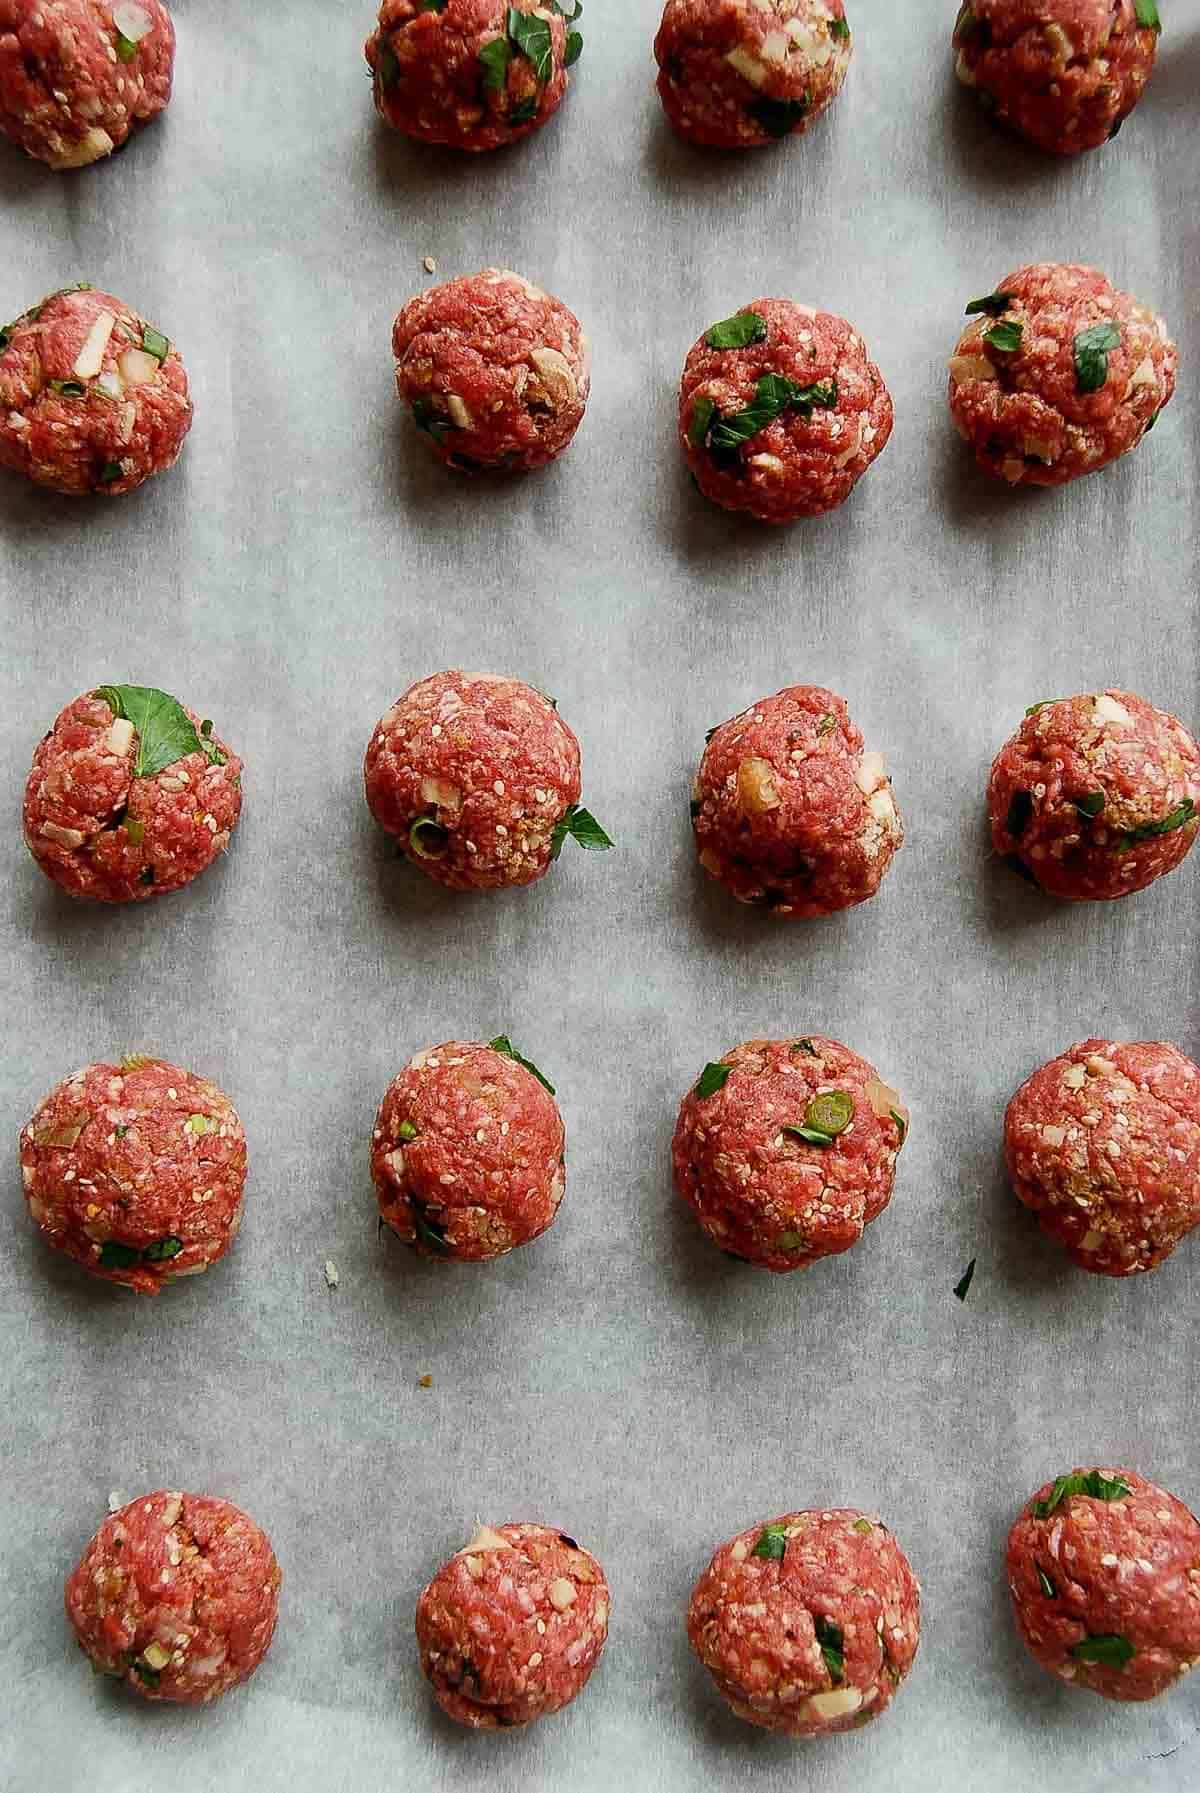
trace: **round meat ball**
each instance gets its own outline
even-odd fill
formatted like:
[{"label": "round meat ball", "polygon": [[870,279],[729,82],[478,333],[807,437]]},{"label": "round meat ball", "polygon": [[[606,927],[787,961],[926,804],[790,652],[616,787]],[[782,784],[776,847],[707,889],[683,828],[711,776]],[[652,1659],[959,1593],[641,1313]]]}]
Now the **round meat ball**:
[{"label": "round meat ball", "polygon": [[208,1703],[250,1677],[268,1650],[275,1630],[281,1574],[268,1538],[255,1522],[228,1500],[161,1490],[132,1501],[105,1519],[65,1584],[66,1614],[80,1645],[97,1671],[113,1676],[146,1699],[187,1704]]},{"label": "round meat ball", "polygon": [[583,417],[590,386],[590,346],[577,317],[560,301],[509,270],[489,269],[430,289],[409,300],[395,319],[393,338],[397,392],[440,460],[457,471],[529,471],[550,463],[568,447]]},{"label": "round meat ball", "polygon": [[783,299],[761,299],[712,327],[689,350],[681,380],[678,425],[683,454],[701,492],[724,509],[747,512],[762,522],[781,524],[824,513],[842,504],[891,436],[892,400],[860,337],[846,319]]},{"label": "round meat ball", "polygon": [[518,1523],[480,1528],[470,1542],[445,1563],[420,1595],[415,1614],[421,1668],[439,1705],[454,1721],[476,1730],[522,1726],[561,1709],[583,1691],[605,1644],[611,1600],[604,1573],[596,1559],[566,1534],[540,1524]]},{"label": "round meat ball", "polygon": [[841,697],[820,686],[794,686],[778,692],[711,731],[692,790],[692,822],[700,865],[740,901],[792,919],[824,916],[873,898],[903,838],[903,826],[880,753],[864,751],[864,742]]},{"label": "round meat ball", "polygon": [[490,151],[523,138],[547,123],[560,106],[570,81],[566,72],[582,51],[582,38],[557,8],[540,5],[540,0],[504,0],[445,0],[433,6],[429,0],[383,0],[376,29],[364,47],[372,71],[375,105],[387,124],[413,138],[469,151]]},{"label": "round meat ball", "polygon": [[128,492],[175,464],[193,419],[187,376],[177,351],[164,335],[119,300],[84,284],[58,290],[0,331],[0,464],[54,491],[73,496],[92,493],[111,496]]},{"label": "round meat ball", "polygon": [[1169,1044],[1152,1041],[1124,1043],[1091,1037],[1036,1070],[1011,1099],[1004,1119],[1004,1147],[1009,1174],[1018,1199],[1035,1213],[1043,1231],[1058,1242],[1081,1268],[1111,1277],[1155,1269],[1200,1221],[1200,1068]]},{"label": "round meat ball", "polygon": [[746,1530],[719,1547],[693,1589],[687,1613],[687,1633],[693,1650],[736,1715],[750,1724],[795,1736],[817,1736],[857,1729],[885,1711],[916,1657],[920,1630],[920,1588],[905,1555],[885,1524],[852,1508],[794,1512]]},{"label": "round meat ball", "polygon": [[0,130],[29,154],[57,171],[87,166],[107,156],[166,108],[171,96],[175,41],[173,22],[162,0],[0,0]]},{"label": "round meat ball", "polygon": [[589,813],[580,807],[580,753],[577,738],[558,714],[553,700],[519,680],[452,670],[421,680],[404,693],[381,719],[368,746],[364,768],[366,800],[377,823],[400,841],[404,854],[431,878],[455,890],[490,889],[531,884],[546,873],[569,833],[585,849],[604,850],[613,844]]},{"label": "round meat ball", "polygon": [[119,1062],[88,1065],[56,1087],[40,1105],[20,1135],[20,1160],[26,1202],[44,1241],[98,1277],[152,1296],[179,1277],[199,1274],[223,1256],[233,1242],[240,1222],[247,1164],[245,1133],[230,1099],[212,1083],[164,1061],[135,1054]]},{"label": "round meat ball", "polygon": [[842,0],[734,0],[667,0],[654,48],[659,69],[658,92],[671,125],[686,139],[701,145],[732,148],[759,146],[805,130],[837,98],[851,61],[852,39]]},{"label": "round meat ball", "polygon": [[728,1254],[777,1273],[805,1269],[819,1258],[848,1251],[891,1201],[897,1157],[906,1137],[909,1112],[894,1089],[883,1083],[868,1062],[833,1039],[816,1035],[782,1040],[750,1040],[709,1064],[681,1104],[672,1147],[676,1188],[711,1239]]},{"label": "round meat ball", "polygon": [[[953,35],[958,80],[975,91],[986,110],[1043,150],[1067,156],[1094,148],[1114,137],[1139,100],[1153,69],[1160,25],[1154,10],[1131,0],[963,0]],[[1143,24],[1140,17],[1154,14],[1154,24]]]},{"label": "round meat ball", "polygon": [[183,887],[211,864],[228,845],[241,810],[241,761],[205,721],[167,694],[150,688],[110,686],[82,694],[62,710],[35,752],[24,795],[23,827],[26,844],[43,873],[72,896],[112,903],[137,902]]},{"label": "round meat ball", "polygon": [[1005,277],[994,292],[970,303],[971,318],[949,363],[949,405],[955,425],[984,471],[1011,484],[1060,485],[1099,469],[1136,447],[1173,395],[1178,356],[1164,321],[1093,269],[1077,265],[1045,263],[1023,267]]},{"label": "round meat ball", "polygon": [[987,799],[994,849],[1049,894],[1069,900],[1112,900],[1142,889],[1180,864],[1193,846],[1200,826],[1200,747],[1180,721],[1127,691],[1113,689],[1035,704],[992,764]]},{"label": "round meat ball", "polygon": [[501,1037],[496,1042],[452,1041],[419,1052],[389,1085],[377,1116],[371,1145],[371,1170],[383,1219],[399,1237],[425,1256],[462,1261],[486,1261],[503,1255],[539,1237],[554,1221],[565,1190],[565,1133],[551,1085]]},{"label": "round meat ball", "polygon": [[1187,1673],[1200,1658],[1200,1594],[1195,1567],[1200,1560],[1200,1522],[1181,1501],[1131,1470],[1077,1469],[1044,1484],[1023,1508],[1008,1536],[1006,1567],[1017,1627],[1029,1652],[1041,1666],[1064,1681],[1112,1699],[1135,1702],[1154,1698]]}]

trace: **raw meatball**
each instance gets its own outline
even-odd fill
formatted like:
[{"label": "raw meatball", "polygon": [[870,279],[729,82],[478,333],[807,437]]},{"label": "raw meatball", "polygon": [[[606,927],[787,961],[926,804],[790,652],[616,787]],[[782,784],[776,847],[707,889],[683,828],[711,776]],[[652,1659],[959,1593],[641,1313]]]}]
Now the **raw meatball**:
[{"label": "raw meatball", "polygon": [[0,0],[0,130],[29,154],[57,170],[76,169],[106,157],[165,108],[171,97],[175,36],[172,20],[162,0]]},{"label": "raw meatball", "polygon": [[106,1518],[64,1586],[66,1611],[78,1642],[97,1671],[117,1677],[145,1699],[190,1704],[208,1703],[251,1676],[270,1647],[276,1623],[281,1574],[267,1536],[248,1516],[227,1500],[164,1490],[134,1500]]},{"label": "raw meatball", "polygon": [[767,698],[711,731],[693,788],[692,819],[700,865],[742,902],[766,907],[775,915],[806,918],[829,914],[874,897],[904,834],[881,753],[863,751],[863,736],[849,717],[844,699],[819,686],[794,686]]},{"label": "raw meatball", "polygon": [[1114,137],[1139,100],[1153,68],[1160,25],[1154,0],[965,0],[957,19],[953,40],[959,81],[976,91],[983,107],[1044,150],[1065,156],[1093,148]]},{"label": "raw meatball", "polygon": [[1026,1504],[1009,1533],[1006,1563],[1015,1616],[1024,1644],[1041,1666],[1062,1679],[1112,1699],[1135,1701],[1152,1699],[1189,1671],[1200,1657],[1200,1523],[1183,1503],[1132,1470],[1077,1469],[1042,1486]]},{"label": "raw meatball", "polygon": [[205,1270],[229,1249],[240,1223],[246,1168],[244,1127],[227,1096],[211,1083],[162,1060],[133,1055],[116,1064],[90,1064],[56,1087],[38,1108],[19,1137],[23,1186],[30,1213],[46,1242],[100,1278],[155,1295],[167,1283]]},{"label": "raw meatball", "polygon": [[529,0],[500,0],[443,0],[440,6],[425,0],[382,0],[377,28],[364,47],[372,71],[376,107],[388,124],[413,138],[470,151],[489,151],[523,138],[546,123],[557,110],[570,83],[566,71],[582,52],[582,35],[568,24],[579,13]]},{"label": "raw meatball", "polygon": [[550,698],[519,680],[452,670],[426,678],[409,688],[380,720],[367,749],[364,771],[367,803],[380,826],[399,839],[406,856],[436,881],[455,889],[487,889],[529,884],[545,874],[569,833],[584,848],[600,850],[613,845],[587,810],[580,808],[580,754],[577,740]]},{"label": "raw meatball", "polygon": [[1168,1043],[1151,1041],[1122,1043],[1092,1037],[1034,1071],[1009,1102],[1004,1123],[1005,1156],[1014,1189],[1021,1202],[1035,1212],[1042,1230],[1061,1244],[1081,1268],[1113,1277],[1156,1268],[1200,1221],[1200,1069]]},{"label": "raw meatball", "polygon": [[802,1038],[748,1041],[707,1066],[681,1105],[673,1141],[675,1185],[712,1240],[730,1255],[778,1273],[806,1268],[817,1259],[849,1250],[892,1199],[896,1160],[907,1133],[908,1111],[895,1090],[883,1083],[869,1063],[834,1040],[814,1035]]},{"label": "raw meatball", "polygon": [[702,145],[737,148],[761,145],[807,129],[839,94],[851,60],[852,40],[842,0],[667,0],[654,48],[659,70],[657,88],[670,123],[683,137]]},{"label": "raw meatball", "polygon": [[954,423],[983,470],[1012,484],[1061,485],[1104,466],[1138,445],[1174,392],[1178,353],[1164,321],[1091,267],[1044,262],[1021,268],[1003,279],[996,290],[966,307],[972,315],[949,363],[949,403]]},{"label": "raw meatball", "polygon": [[456,1722],[477,1730],[520,1726],[559,1710],[582,1692],[604,1648],[611,1601],[604,1573],[594,1557],[563,1532],[536,1524],[516,1523],[493,1528],[481,1526],[469,1544],[445,1563],[419,1597],[415,1616],[421,1668],[441,1708]]},{"label": "raw meatball", "polygon": [[679,437],[689,468],[704,495],[728,510],[745,511],[763,522],[786,523],[840,506],[890,438],[893,418],[892,401],[878,368],[868,359],[864,343],[845,319],[785,300],[761,298],[731,318],[711,327],[689,351],[682,374],[679,407]]},{"label": "raw meatball", "polygon": [[754,1725],[795,1736],[816,1736],[858,1728],[884,1712],[912,1665],[920,1638],[920,1588],[903,1552],[883,1522],[850,1508],[794,1512],[743,1532],[719,1548],[693,1589],[686,1619],[690,1645],[737,1716]]},{"label": "raw meatball", "polygon": [[119,300],[83,284],[57,291],[0,331],[0,464],[60,493],[116,495],[127,492],[176,463],[193,418],[184,364],[168,339]]},{"label": "raw meatball", "polygon": [[562,302],[510,271],[491,268],[427,290],[408,301],[395,320],[393,335],[397,391],[442,462],[460,471],[491,469],[526,472],[551,462],[567,448],[583,417],[590,385],[590,347],[578,319]]},{"label": "raw meatball", "polygon": [[241,761],[204,720],[165,693],[144,687],[106,686],[80,696],[64,708],[36,749],[24,796],[23,825],[26,844],[46,876],[74,896],[115,903],[138,901],[183,887],[226,849],[241,809]]},{"label": "raw meatball", "polygon": [[496,1258],[535,1239],[554,1222],[565,1188],[564,1126],[550,1084],[501,1037],[493,1043],[450,1041],[418,1053],[390,1084],[377,1115],[371,1146],[371,1169],[382,1217],[398,1236],[424,1255],[470,1262]]},{"label": "raw meatball", "polygon": [[1200,824],[1200,746],[1176,718],[1126,691],[1112,690],[1036,703],[992,764],[987,800],[994,848],[1051,895],[1072,900],[1115,899],[1140,890],[1176,867],[1193,847]]}]

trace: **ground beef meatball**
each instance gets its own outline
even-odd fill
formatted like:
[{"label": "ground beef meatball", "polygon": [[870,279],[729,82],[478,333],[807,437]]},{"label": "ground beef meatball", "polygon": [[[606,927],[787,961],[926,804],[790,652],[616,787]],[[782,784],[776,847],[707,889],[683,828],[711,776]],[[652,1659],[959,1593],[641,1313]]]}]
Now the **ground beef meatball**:
[{"label": "ground beef meatball", "polygon": [[761,299],[712,327],[693,345],[685,361],[679,399],[679,438],[689,468],[703,494],[728,510],[745,511],[763,522],[786,523],[825,512],[841,504],[890,438],[893,418],[891,399],[878,368],[869,360],[862,340],[845,319],[785,300]]},{"label": "ground beef meatball", "polygon": [[57,170],[78,168],[105,158],[165,108],[171,96],[175,35],[172,20],[162,0],[0,0],[0,130],[29,154]]},{"label": "ground beef meatball", "polygon": [[839,94],[851,60],[852,39],[842,0],[667,0],[654,48],[659,70],[657,88],[669,121],[682,136],[701,145],[729,148],[752,147],[805,131]]},{"label": "ground beef meatball", "polygon": [[493,1528],[480,1525],[473,1539],[441,1568],[419,1597],[415,1615],[421,1668],[443,1710],[456,1722],[477,1730],[521,1726],[561,1709],[583,1690],[604,1648],[611,1601],[604,1573],[594,1557],[563,1532],[537,1524],[515,1523]]},{"label": "ground beef meatball", "polygon": [[20,1158],[24,1190],[30,1213],[46,1242],[97,1276],[147,1294],[157,1294],[167,1282],[204,1271],[230,1248],[240,1221],[246,1170],[246,1142],[242,1124],[228,1097],[212,1083],[161,1060],[135,1055],[114,1064],[90,1064],[56,1087],[40,1105],[20,1135]]},{"label": "ground beef meatball", "polygon": [[388,124],[413,138],[469,151],[493,151],[537,130],[555,114],[569,85],[568,69],[582,52],[582,37],[568,16],[568,0],[562,6],[522,0],[443,0],[440,6],[426,0],[382,0],[377,28],[364,47],[372,72],[376,108]]},{"label": "ground beef meatball", "polygon": [[193,419],[184,364],[168,339],[120,301],[85,284],[55,292],[0,331],[0,464],[60,493],[116,495],[128,492],[175,464]]},{"label": "ground beef meatball", "polygon": [[692,820],[700,864],[741,902],[762,906],[779,916],[806,918],[830,914],[874,897],[904,835],[881,753],[864,751],[863,735],[850,719],[844,699],[819,686],[795,686],[762,701],[711,731],[693,787]]},{"label": "ground beef meatball", "polygon": [[36,749],[24,796],[23,825],[26,844],[44,873],[73,896],[114,903],[139,901],[185,886],[225,851],[241,809],[241,761],[199,716],[165,693],[145,687],[105,686],[79,696],[63,710]]},{"label": "ground beef meatball", "polygon": [[65,1584],[66,1613],[78,1642],[97,1671],[116,1677],[145,1699],[190,1704],[208,1703],[251,1676],[267,1652],[275,1630],[281,1574],[267,1536],[248,1516],[227,1500],[162,1490],[134,1500],[106,1518]]},{"label": "ground beef meatball", "polygon": [[958,14],[953,40],[959,81],[976,91],[980,103],[996,117],[1044,150],[1067,156],[1096,147],[1115,136],[1139,100],[1153,68],[1160,25],[1154,0],[965,0]]},{"label": "ground beef meatball", "polygon": [[1124,1276],[1156,1268],[1200,1221],[1200,1069],[1171,1045],[1153,1041],[1125,1043],[1093,1038],[1079,1043],[1035,1071],[1010,1100],[1004,1122],[1005,1155],[1014,1190],[1021,1202],[1035,1212],[1042,1230],[1059,1242],[1082,1269],[1110,1276]]},{"label": "ground beef meatball", "polygon": [[920,1589],[907,1560],[891,1532],[881,1521],[851,1508],[794,1512],[753,1527],[720,1546],[693,1589],[686,1618],[690,1645],[737,1716],[756,1726],[796,1736],[816,1736],[858,1728],[883,1712],[912,1666],[920,1637]]},{"label": "ground beef meatball", "polygon": [[1052,895],[1069,900],[1110,900],[1138,891],[1177,866],[1188,854],[1200,829],[1200,747],[1180,721],[1129,692],[1111,690],[1036,703],[992,764],[987,800],[994,847],[1017,869]]},{"label": "ground beef meatball", "polygon": [[567,448],[583,417],[590,385],[590,347],[577,317],[560,301],[509,270],[488,269],[430,289],[408,301],[395,320],[393,335],[397,391],[440,459],[458,471],[529,471],[551,462]]},{"label": "ground beef meatball", "polygon": [[712,1240],[728,1254],[777,1273],[803,1269],[820,1258],[849,1250],[891,1201],[897,1157],[907,1133],[908,1111],[895,1090],[883,1083],[869,1063],[834,1040],[815,1035],[783,1040],[750,1040],[707,1066],[681,1105],[673,1141],[675,1185]]},{"label": "ground beef meatball", "polygon": [[367,749],[364,772],[367,802],[379,826],[398,838],[407,857],[435,880],[456,890],[487,889],[530,884],[545,874],[569,834],[582,847],[602,851],[613,844],[588,811],[580,806],[580,751],[575,735],[558,715],[554,700],[516,679],[451,670],[427,678],[410,687],[381,719]]},{"label": "ground beef meatball", "polygon": [[1181,1501],[1129,1469],[1077,1469],[1044,1484],[1024,1507],[1009,1533],[1006,1566],[1016,1621],[1026,1647],[1041,1666],[1062,1679],[1112,1699],[1134,1701],[1152,1699],[1184,1675],[1200,1658],[1200,1523]]},{"label": "ground beef meatball", "polygon": [[983,470],[1012,484],[1060,485],[1103,467],[1138,445],[1174,392],[1178,353],[1163,320],[1092,268],[1044,262],[1021,268],[1003,278],[994,292],[972,301],[966,309],[971,316],[949,363],[949,404],[954,423]]},{"label": "ground beef meatball", "polygon": [[554,1222],[565,1188],[564,1128],[552,1087],[503,1035],[491,1043],[452,1041],[419,1052],[389,1085],[376,1119],[371,1148],[371,1169],[382,1217],[398,1236],[426,1256],[464,1261],[493,1260],[538,1237]]}]

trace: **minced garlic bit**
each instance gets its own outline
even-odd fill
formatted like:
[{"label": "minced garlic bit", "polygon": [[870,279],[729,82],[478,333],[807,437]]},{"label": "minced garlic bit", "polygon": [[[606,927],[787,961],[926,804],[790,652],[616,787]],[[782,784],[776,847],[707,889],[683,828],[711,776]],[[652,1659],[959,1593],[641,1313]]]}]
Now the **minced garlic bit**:
[{"label": "minced garlic bit", "polygon": [[326,1259],[323,1268],[324,1279],[327,1285],[331,1290],[338,1287],[340,1278],[336,1264],[330,1259]]}]

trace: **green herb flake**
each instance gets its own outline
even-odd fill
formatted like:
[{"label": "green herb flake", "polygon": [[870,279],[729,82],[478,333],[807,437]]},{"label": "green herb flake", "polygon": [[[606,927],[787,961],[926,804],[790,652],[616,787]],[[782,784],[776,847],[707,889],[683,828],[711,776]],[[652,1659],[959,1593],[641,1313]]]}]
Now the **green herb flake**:
[{"label": "green herb flake", "polygon": [[170,352],[170,342],[161,332],[149,325],[143,325],[142,338],[142,349],[160,362],[164,361]]},{"label": "green herb flake", "polygon": [[508,123],[515,125],[531,121],[537,115],[538,107],[538,100],[534,95],[520,101],[509,110],[508,117]]},{"label": "green herb flake", "polygon": [[431,816],[422,816],[415,819],[409,829],[408,848],[417,859],[436,860],[445,856],[449,840],[449,832]]},{"label": "green herb flake", "polygon": [[418,12],[429,12],[440,13],[445,10],[448,0],[416,0],[416,8]]},{"label": "green herb flake", "polygon": [[1038,1565],[1036,1571],[1042,1592],[1047,1599],[1057,1599],[1057,1590],[1054,1583]]},{"label": "green herb flake", "polygon": [[506,37],[497,37],[484,44],[479,52],[479,59],[482,69],[482,85],[485,92],[501,92],[506,86],[507,72],[512,56],[512,49]]},{"label": "green herb flake", "polygon": [[132,1671],[148,1686],[155,1689],[160,1685],[161,1671],[155,1669],[138,1658],[134,1658],[130,1664]]},{"label": "green herb flake", "polygon": [[1137,23],[1142,27],[1151,29],[1157,33],[1162,33],[1162,24],[1157,5],[1155,0],[1134,0],[1134,7]]},{"label": "green herb flake", "polygon": [[104,1269],[128,1269],[134,1267],[140,1260],[141,1254],[139,1250],[115,1240],[107,1240],[100,1246],[99,1266]]},{"label": "green herb flake", "polygon": [[185,1123],[185,1130],[195,1137],[199,1137],[218,1130],[217,1122],[203,1113],[195,1113],[190,1115]]},{"label": "green herb flake", "polygon": [[751,1552],[753,1556],[772,1561],[783,1560],[787,1543],[787,1526],[781,1523],[772,1523],[763,1527]]},{"label": "green herb flake", "polygon": [[568,11],[561,3],[561,0],[549,0],[552,11],[569,23],[573,23],[581,16],[584,8],[581,0],[577,0],[572,10]]},{"label": "green herb flake", "polygon": [[908,1124],[903,1115],[897,1109],[889,1109],[889,1116],[898,1128],[900,1135],[899,1143],[900,1148],[905,1144],[908,1128]]},{"label": "green herb flake", "polygon": [[1005,822],[1006,832],[1015,839],[1019,839],[1032,820],[1034,805],[1032,792],[1026,790],[1015,790],[1008,806]]},{"label": "green herb flake", "polygon": [[129,38],[117,27],[116,34],[116,51],[120,61],[127,64],[134,60],[138,51],[138,46],[136,41]]},{"label": "green herb flake", "polygon": [[73,379],[64,380],[54,379],[48,383],[51,390],[60,396],[67,397],[82,397],[86,396],[87,389],[84,383]]},{"label": "green herb flake", "polygon": [[822,1131],[800,1124],[784,1124],[781,1129],[782,1133],[790,1134],[815,1147],[826,1148],[833,1144],[833,1136]]},{"label": "green herb flake", "polygon": [[713,325],[705,334],[704,340],[709,347],[720,350],[738,349],[766,340],[768,332],[765,318],[749,308]]},{"label": "green herb flake", "polygon": [[776,1241],[777,1247],[784,1251],[792,1251],[802,1249],[806,1243],[805,1235],[801,1231],[789,1230],[779,1234]]},{"label": "green herb flake", "polygon": [[956,43],[973,35],[978,28],[978,18],[968,0],[964,0],[959,12],[954,29],[953,38]]},{"label": "green herb flake", "polygon": [[166,1236],[153,1242],[143,1249],[142,1256],[147,1262],[167,1261],[179,1255],[184,1249],[183,1241],[175,1236]]},{"label": "green herb flake", "polygon": [[114,1130],[116,1139],[124,1138],[129,1131],[129,1127],[125,1125],[117,1125]]},{"label": "green herb flake", "polygon": [[443,1230],[428,1219],[421,1206],[409,1191],[408,1198],[414,1221],[415,1234],[418,1241],[428,1249],[442,1256],[449,1251],[449,1242]]},{"label": "green herb flake", "polygon": [[837,720],[834,713],[826,712],[821,715],[816,726],[816,734],[818,738],[822,738],[835,730]]},{"label": "green herb flake", "polygon": [[975,1273],[977,1260],[974,1256],[969,1262],[967,1267],[962,1276],[954,1286],[953,1293],[960,1302],[965,1302],[969,1290]]},{"label": "green herb flake", "polygon": [[1070,1656],[1079,1661],[1123,1668],[1135,1655],[1135,1647],[1129,1639],[1119,1634],[1093,1634],[1087,1636],[1071,1647]]},{"label": "green herb flake", "polygon": [[983,340],[998,351],[1011,354],[1019,348],[1023,334],[1023,326],[1019,323],[1010,321],[996,322],[983,333]]},{"label": "green herb flake", "polygon": [[1043,709],[1065,700],[1060,698],[1048,700],[1040,700],[1031,705],[1026,708],[1024,713],[1027,718],[1038,713]]},{"label": "green herb flake", "polygon": [[705,1099],[723,1088],[731,1073],[732,1067],[726,1063],[709,1061],[705,1066],[694,1088],[694,1094],[699,1099]]},{"label": "green herb flake", "polygon": [[801,1038],[792,1044],[789,1049],[793,1053],[799,1052],[813,1056],[819,1056],[811,1038]]},{"label": "green herb flake", "polygon": [[571,31],[566,34],[564,53],[564,68],[568,68],[574,65],[582,55],[584,42],[581,32]]},{"label": "green herb flake", "polygon": [[840,1683],[844,1678],[843,1631],[826,1617],[814,1615],[814,1631],[827,1668],[834,1683]]},{"label": "green herb flake", "polygon": [[550,860],[556,861],[568,836],[572,837],[578,846],[587,850],[597,851],[611,849],[614,843],[588,809],[573,803],[555,826],[551,838]]},{"label": "green herb flake", "polygon": [[781,139],[791,133],[807,114],[810,107],[810,99],[807,94],[798,99],[779,100],[764,95],[751,102],[747,109],[751,118],[772,138]]},{"label": "green herb flake", "polygon": [[123,467],[120,461],[109,460],[103,463],[98,474],[98,482],[103,485],[111,484],[123,477]]},{"label": "green herb flake", "polygon": [[491,1049],[512,1059],[535,1077],[552,1096],[556,1093],[554,1087],[535,1065],[514,1048],[508,1036],[502,1034],[489,1042]]},{"label": "green herb flake", "polygon": [[1102,389],[1106,382],[1108,373],[1108,352],[1120,346],[1121,339],[1119,329],[1113,322],[1106,320],[1079,333],[1074,337],[1073,351],[1077,390],[1082,393],[1091,393]]},{"label": "green herb flake", "polygon": [[853,1522],[852,1528],[854,1531],[863,1535],[870,1535],[875,1528],[871,1521],[863,1517]]},{"label": "green herb flake", "polygon": [[719,455],[732,455],[746,442],[791,408],[797,410],[807,422],[814,408],[833,409],[839,403],[836,378],[801,388],[785,376],[766,373],[757,380],[754,399],[744,410],[728,417],[720,417],[709,433],[710,447]]},{"label": "green herb flake", "polygon": [[1082,798],[1072,800],[1074,806],[1080,814],[1089,819],[1094,819],[1104,809],[1106,800],[1105,793],[1101,790],[1085,794]]},{"label": "green herb flake", "polygon": [[161,690],[128,685],[103,685],[93,694],[110,706],[114,716],[131,722],[139,740],[133,774],[135,778],[153,777],[192,753],[203,752],[211,764],[226,764],[226,756],[210,742],[202,738],[178,700]]},{"label": "green herb flake", "polygon": [[1131,1495],[1133,1490],[1121,1477],[1105,1478],[1098,1468],[1085,1472],[1073,1472],[1057,1477],[1048,1498],[1034,1502],[1031,1511],[1035,1518],[1047,1518],[1063,1501],[1071,1496],[1080,1495],[1109,1502]]},{"label": "green herb flake", "polygon": [[1196,817],[1195,803],[1190,797],[1185,799],[1166,816],[1158,820],[1141,824],[1123,833],[1118,844],[1122,848],[1127,848],[1139,842],[1169,834],[1185,826]]},{"label": "green herb flake", "polygon": [[965,315],[985,314],[994,317],[1001,316],[1013,301],[1016,295],[1005,291],[998,291],[970,301],[965,308]]},{"label": "green herb flake", "polygon": [[830,23],[830,36],[837,41],[849,41],[851,34],[849,23],[845,17],[833,19]]},{"label": "green herb flake", "polygon": [[134,846],[140,846],[144,841],[146,830],[145,824],[141,820],[126,818],[124,825],[129,843]]},{"label": "green herb flake", "polygon": [[405,1143],[410,1142],[418,1137],[418,1129],[411,1121],[405,1120],[399,1124],[397,1131],[398,1138]]},{"label": "green herb flake", "polygon": [[515,49],[531,62],[537,81],[544,84],[553,72],[552,37],[549,23],[533,13],[526,13],[510,5],[507,15],[507,34]]},{"label": "green herb flake", "polygon": [[394,51],[389,43],[385,42],[380,45],[377,55],[376,75],[381,87],[386,89],[396,84],[399,78],[399,63]]}]

